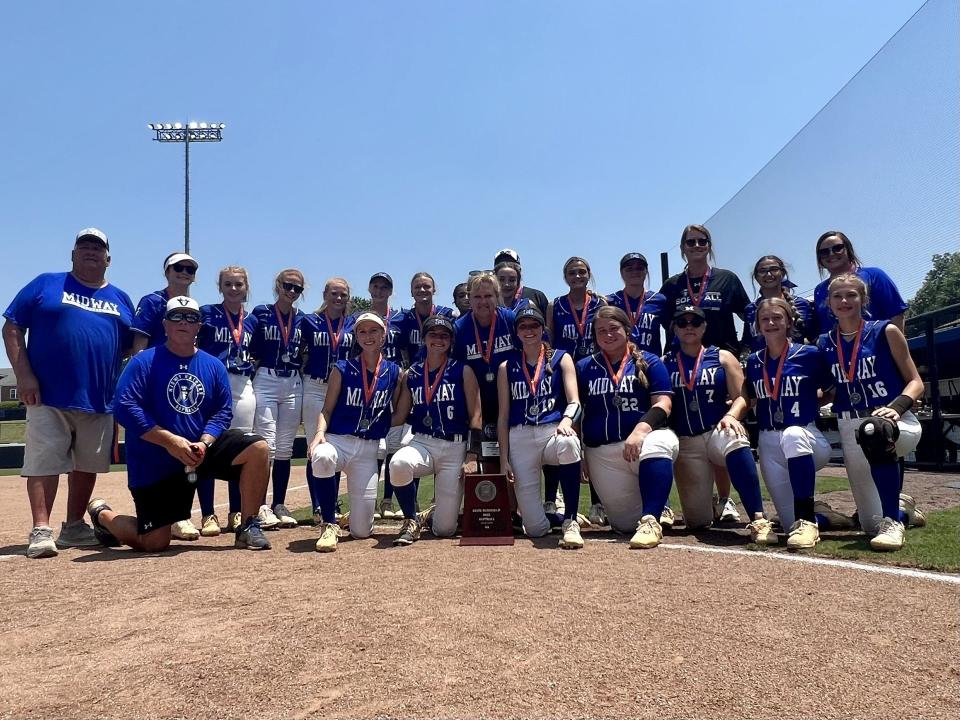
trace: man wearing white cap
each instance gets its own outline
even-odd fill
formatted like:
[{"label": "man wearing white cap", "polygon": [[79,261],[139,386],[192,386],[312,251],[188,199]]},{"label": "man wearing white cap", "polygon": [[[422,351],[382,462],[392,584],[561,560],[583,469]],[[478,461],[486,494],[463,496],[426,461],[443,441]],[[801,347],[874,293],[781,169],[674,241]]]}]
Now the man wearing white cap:
[{"label": "man wearing white cap", "polygon": [[[109,242],[103,231],[88,227],[77,234],[72,255],[72,271],[41,274],[20,290],[4,314],[3,336],[7,353],[16,375],[18,397],[27,407],[27,426],[23,469],[33,520],[26,556],[33,558],[56,556],[59,548],[97,545],[92,529],[83,522],[83,511],[91,495],[99,472],[109,471],[113,426],[111,408],[122,356],[129,348],[134,309],[128,294],[105,281],[105,272],[110,263]],[[69,474],[66,519],[55,542],[49,522],[61,474]]]},{"label": "man wearing white cap", "polygon": [[135,356],[126,367],[118,383],[115,402],[117,420],[126,428],[128,483],[136,509],[136,517],[119,515],[102,499],[93,499],[87,507],[97,538],[106,546],[125,544],[142,551],[159,551],[168,548],[172,536],[171,525],[190,517],[195,485],[199,476],[239,481],[243,522],[236,532],[235,546],[253,550],[270,549],[270,544],[262,534],[258,513],[261,498],[266,489],[270,454],[265,440],[252,433],[229,429],[232,418],[232,394],[225,366],[216,357],[194,347],[201,320],[199,304],[188,296],[175,296],[166,303],[162,324],[166,341]]}]

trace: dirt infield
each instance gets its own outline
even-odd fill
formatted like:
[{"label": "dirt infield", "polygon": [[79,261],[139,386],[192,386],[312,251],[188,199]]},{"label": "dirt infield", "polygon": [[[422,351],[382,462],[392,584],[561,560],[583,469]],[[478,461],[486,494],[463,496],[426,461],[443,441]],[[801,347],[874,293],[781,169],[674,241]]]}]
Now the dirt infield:
[{"label": "dirt infield", "polygon": [[[68,550],[51,560],[31,561],[22,556],[30,520],[21,478],[0,478],[0,501],[7,512],[0,536],[0,572],[3,600],[0,616],[0,718],[312,718],[316,717],[669,718],[960,716],[960,585],[935,579],[784,561],[762,552],[732,555],[701,552],[703,538],[669,537],[669,547],[630,552],[623,538],[589,532],[583,552],[559,552],[555,536],[506,548],[459,548],[454,541],[426,538],[411,548],[392,548],[395,527],[382,527],[371,540],[345,540],[332,556],[313,552],[317,532],[308,526],[269,534],[275,550],[260,554],[232,549],[232,537],[178,544],[163,556],[104,550]],[[102,477],[97,490],[119,509],[132,509],[123,474]],[[306,502],[305,490],[295,490],[288,505]],[[740,544],[730,532],[710,542]],[[296,468],[290,486],[302,485],[303,468]]]}]

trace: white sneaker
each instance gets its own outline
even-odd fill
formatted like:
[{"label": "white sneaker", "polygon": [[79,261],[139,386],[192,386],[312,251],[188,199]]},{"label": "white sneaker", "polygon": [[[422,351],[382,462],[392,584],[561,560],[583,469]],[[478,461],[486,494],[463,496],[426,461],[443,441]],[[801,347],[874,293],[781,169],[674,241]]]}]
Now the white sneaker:
[{"label": "white sneaker", "polygon": [[562,536],[559,545],[560,548],[569,549],[579,549],[583,548],[584,544],[580,530],[580,526],[575,520],[567,519],[562,523]]},{"label": "white sneaker", "polygon": [[38,526],[33,528],[29,536],[29,544],[26,553],[26,557],[36,559],[56,556],[58,552],[57,546],[53,538],[53,531],[51,527],[47,526]]},{"label": "white sneaker", "polygon": [[589,508],[588,517],[591,525],[602,526],[608,525],[608,520],[603,505],[599,503],[595,503]]},{"label": "white sneaker", "polygon": [[818,527],[816,523],[801,519],[796,521],[790,528],[787,539],[787,547],[792,550],[805,549],[809,549],[815,547],[820,540]]},{"label": "white sneaker", "polygon": [[70,523],[64,522],[62,524],[60,534],[56,540],[56,545],[59,549],[78,547],[93,547],[100,544],[96,537],[92,528],[81,519]]},{"label": "white sneaker", "polygon": [[667,530],[672,529],[676,520],[674,512],[670,506],[665,506],[660,517],[660,524],[662,528]]},{"label": "white sneaker", "polygon": [[901,549],[904,543],[904,525],[897,521],[884,516],[879,528],[878,534],[870,540],[870,545],[874,550],[887,551],[893,551]]},{"label": "white sneaker", "polygon": [[763,518],[759,518],[748,524],[747,528],[750,533],[751,541],[758,545],[765,546],[778,544],[778,538],[773,528],[773,524],[768,520]]},{"label": "white sneaker", "polygon": [[261,524],[261,529],[266,530],[274,530],[279,528],[280,521],[276,516],[271,508],[267,505],[261,505],[261,506],[257,514]]},{"label": "white sneaker", "polygon": [[274,505],[272,509],[274,514],[278,518],[280,528],[292,528],[297,527],[298,523],[284,503],[279,503]]},{"label": "white sneaker", "polygon": [[652,515],[647,515],[643,516],[639,522],[635,533],[628,544],[631,549],[648,549],[653,548],[659,545],[662,539],[662,529],[656,518]]},{"label": "white sneaker", "polygon": [[916,507],[916,503],[913,497],[904,493],[900,493],[899,498],[899,509],[904,512],[907,517],[909,527],[921,527],[926,525],[926,518],[923,512]]},{"label": "white sneaker", "polygon": [[173,538],[181,540],[192,541],[199,539],[200,535],[199,531],[193,524],[191,520],[187,519],[173,523],[171,527],[171,533]]},{"label": "white sneaker", "polygon": [[729,498],[720,498],[714,495],[714,514],[715,522],[722,523],[731,523],[740,522],[740,516],[735,503]]},{"label": "white sneaker", "polygon": [[322,523],[320,527],[320,537],[317,542],[315,548],[319,552],[334,552],[337,547],[339,535],[338,527],[332,523]]}]

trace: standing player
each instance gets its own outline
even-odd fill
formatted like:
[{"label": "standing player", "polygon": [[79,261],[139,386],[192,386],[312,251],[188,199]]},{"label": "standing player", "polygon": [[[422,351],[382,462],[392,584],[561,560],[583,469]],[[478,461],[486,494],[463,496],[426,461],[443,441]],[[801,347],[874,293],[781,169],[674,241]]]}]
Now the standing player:
[{"label": "standing player", "polygon": [[[303,398],[302,415],[306,439],[313,438],[316,434],[318,419],[325,402],[330,374],[338,361],[349,359],[353,341],[353,318],[350,313],[351,288],[345,278],[335,277],[325,281],[322,306],[315,312],[306,316],[302,324],[302,340],[306,354],[303,372]],[[320,522],[319,486],[312,472],[312,464],[307,462],[306,473],[312,508],[316,519]]]},{"label": "standing player", "polygon": [[663,359],[674,386],[674,401],[669,423],[679,437],[679,455],[675,463],[675,477],[687,530],[709,527],[714,519],[712,495],[713,481],[712,465],[726,467],[743,503],[750,521],[747,527],[753,542],[764,545],[777,543],[772,525],[764,516],[758,475],[747,433],[741,422],[747,410],[747,403],[741,396],[743,373],[739,360],[729,352],[713,346],[705,347],[701,342],[707,328],[703,310],[693,305],[678,309],[671,330],[679,341],[679,350],[665,354]]},{"label": "standing player", "polygon": [[606,299],[608,304],[623,309],[633,324],[631,340],[639,349],[647,351],[659,356],[663,354],[662,345],[663,324],[671,317],[672,307],[668,311],[666,298],[660,293],[647,290],[648,264],[645,256],[638,252],[629,252],[620,259],[620,272],[624,285],[623,290],[607,295]]},{"label": "standing player", "polygon": [[469,296],[467,288],[467,283],[460,283],[454,287],[452,296],[454,304],[454,317],[458,318],[470,310],[469,300]]},{"label": "standing player", "polygon": [[349,530],[354,538],[368,538],[372,532],[378,480],[377,455],[380,442],[386,437],[399,396],[401,370],[397,364],[383,357],[382,352],[386,334],[386,323],[377,312],[365,312],[356,317],[354,332],[360,356],[347,360],[338,361],[329,376],[327,393],[316,432],[309,445],[309,456],[317,482],[322,518],[316,551],[331,552],[337,550],[338,530],[335,517],[338,488],[336,473],[346,471],[350,501]]},{"label": "standing player", "polygon": [[792,293],[793,284],[789,279],[785,263],[777,255],[765,255],[756,262],[753,272],[753,280],[759,285],[760,293],[757,299],[746,306],[744,314],[743,342],[751,352],[765,348],[765,338],[758,332],[756,322],[756,310],[758,302],[765,298],[780,297],[791,305],[795,320],[791,339],[795,342],[803,342],[814,344],[817,336],[816,329],[816,317],[813,304],[804,297],[796,296]]},{"label": "standing player", "polygon": [[829,307],[838,322],[833,330],[820,336],[818,345],[829,363],[836,386],[833,409],[837,416],[847,475],[856,502],[860,524],[872,536],[871,545],[876,550],[898,550],[904,543],[904,522],[921,525],[926,522],[910,496],[901,494],[898,459],[916,448],[921,436],[921,425],[910,409],[923,393],[923,384],[902,333],[894,323],[887,321],[864,321],[862,317],[868,300],[866,284],[857,274],[849,273],[836,276],[829,283]]},{"label": "standing player", "polygon": [[[547,296],[540,290],[525,286],[522,284],[520,276],[518,274],[518,286],[515,292],[515,300],[526,299],[531,304],[539,309],[545,318],[549,318]],[[522,267],[519,255],[515,250],[506,248],[497,252],[493,261],[493,267],[496,268],[502,261],[509,261],[515,263],[518,269]]]},{"label": "standing player", "polygon": [[668,372],[659,357],[639,349],[629,340],[632,324],[622,309],[606,306],[599,309],[594,320],[593,332],[599,351],[577,363],[577,379],[583,406],[582,436],[585,448],[585,464],[615,531],[621,532],[636,531],[630,541],[630,548],[654,548],[662,540],[662,528],[658,521],[668,498],[679,444],[676,435],[667,428],[673,393]]},{"label": "standing player", "polygon": [[566,501],[560,548],[578,549],[584,546],[577,520],[581,466],[581,450],[574,424],[581,417],[575,366],[568,353],[551,348],[544,340],[544,318],[537,308],[530,306],[520,310],[516,317],[516,331],[523,349],[512,351],[498,369],[499,416],[498,427],[501,472],[513,483],[525,533],[531,537],[542,537],[550,531],[551,524],[540,501],[540,470],[553,465]]},{"label": "standing player", "polygon": [[747,361],[744,399],[755,403],[760,430],[758,450],[763,480],[776,507],[782,526],[789,529],[787,547],[792,550],[812,548],[820,541],[814,503],[816,471],[827,464],[831,447],[815,424],[819,406],[818,390],[832,386],[824,357],[814,346],[791,343],[793,316],[790,305],[780,297],[759,301],[756,323],[766,342],[766,348],[750,355]]},{"label": "standing player", "polygon": [[523,297],[521,280],[522,276],[521,266],[517,263],[509,260],[503,260],[496,264],[494,272],[500,285],[500,305],[515,311],[532,303],[531,301]]},{"label": "standing player", "polygon": [[264,527],[296,527],[297,523],[285,505],[285,497],[290,475],[290,462],[295,436],[301,420],[302,385],[300,373],[303,347],[301,325],[305,314],[294,306],[301,298],[305,289],[304,273],[296,269],[286,269],[277,274],[274,287],[275,303],[271,305],[260,305],[254,308],[255,330],[250,350],[257,362],[257,369],[253,382],[256,399],[255,430],[270,446],[272,465],[273,495],[272,507],[265,502],[260,510],[260,518]]},{"label": "standing player", "polygon": [[[41,274],[20,290],[4,313],[3,337],[7,354],[16,375],[18,396],[26,407],[27,419],[23,469],[33,522],[26,554],[29,559],[56,556],[59,548],[92,546],[98,543],[91,528],[83,522],[83,511],[93,491],[97,473],[109,471],[113,427],[112,404],[121,358],[129,347],[134,308],[128,295],[106,281],[105,274],[111,260],[107,235],[94,227],[77,233],[69,272]],[[69,474],[66,519],[55,542],[49,522],[61,474]]]},{"label": "standing player", "polygon": [[235,546],[255,550],[271,548],[263,534],[256,514],[260,496],[265,492],[268,470],[268,448],[261,438],[251,433],[228,429],[232,415],[229,378],[222,362],[194,347],[201,320],[199,305],[190,297],[178,296],[168,301],[163,321],[165,342],[137,355],[127,366],[118,384],[116,400],[118,421],[126,428],[128,481],[136,508],[136,517],[118,515],[101,499],[91,500],[87,510],[103,545],[127,544],[138,550],[153,552],[168,548],[171,538],[171,524],[190,515],[196,477],[201,473],[239,481],[245,522],[236,532]]},{"label": "standing player", "polygon": [[414,305],[408,310],[403,311],[400,321],[401,332],[399,342],[402,353],[411,364],[415,360],[423,360],[426,354],[426,349],[423,340],[423,324],[427,318],[436,315],[452,318],[454,313],[451,308],[435,304],[434,297],[436,290],[436,285],[432,275],[426,272],[417,272],[411,280],[411,294],[414,300]]},{"label": "standing player", "polygon": [[[233,415],[230,428],[249,433],[253,431],[256,402],[252,382],[255,366],[250,350],[254,329],[254,318],[245,312],[244,306],[249,292],[248,272],[242,266],[227,266],[219,272],[217,285],[223,299],[222,303],[205,305],[200,308],[202,323],[197,339],[198,348],[218,358],[227,370],[231,390]],[[220,523],[214,511],[214,477],[199,477],[197,484],[202,518],[200,534],[207,537],[220,535]],[[238,480],[230,480],[228,484],[229,504],[227,530],[236,531],[242,520]]]},{"label": "standing player", "polygon": [[401,381],[399,398],[393,421],[396,425],[409,421],[413,432],[412,440],[395,453],[391,461],[391,475],[404,517],[404,522],[399,535],[394,541],[394,545],[410,545],[418,539],[422,528],[416,509],[417,488],[415,479],[432,474],[435,482],[435,507],[427,513],[432,520],[432,533],[439,537],[452,537],[456,531],[459,513],[463,498],[463,466],[467,450],[467,438],[474,435],[478,444],[481,421],[479,386],[473,371],[466,364],[450,357],[454,334],[454,323],[446,316],[430,316],[423,322],[423,334],[426,356],[423,361],[414,362]]}]

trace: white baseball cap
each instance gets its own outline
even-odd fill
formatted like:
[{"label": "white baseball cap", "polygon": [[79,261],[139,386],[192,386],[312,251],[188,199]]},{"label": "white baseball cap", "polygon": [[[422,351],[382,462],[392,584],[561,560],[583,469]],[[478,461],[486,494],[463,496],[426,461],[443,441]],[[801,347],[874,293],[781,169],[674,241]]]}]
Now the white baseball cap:
[{"label": "white baseball cap", "polygon": [[501,261],[508,260],[520,264],[520,259],[519,255],[515,250],[508,248],[504,248],[497,252],[494,259],[494,265]]},{"label": "white baseball cap", "polygon": [[355,328],[359,326],[362,322],[372,322],[378,325],[384,332],[386,328],[383,318],[379,314],[372,312],[364,312],[356,317],[354,325]]},{"label": "white baseball cap", "polygon": [[195,299],[185,296],[177,296],[172,298],[167,302],[165,310],[165,316],[171,312],[176,311],[192,311],[200,315],[200,307],[198,303]]},{"label": "white baseball cap", "polygon": [[82,240],[91,240],[99,242],[109,251],[109,243],[106,234],[97,228],[93,227],[89,227],[81,230],[76,234],[75,244],[80,242]]},{"label": "white baseball cap", "polygon": [[174,253],[167,258],[164,263],[164,272],[173,265],[180,263],[188,263],[192,264],[196,268],[200,267],[198,263],[191,255],[184,253]]}]

